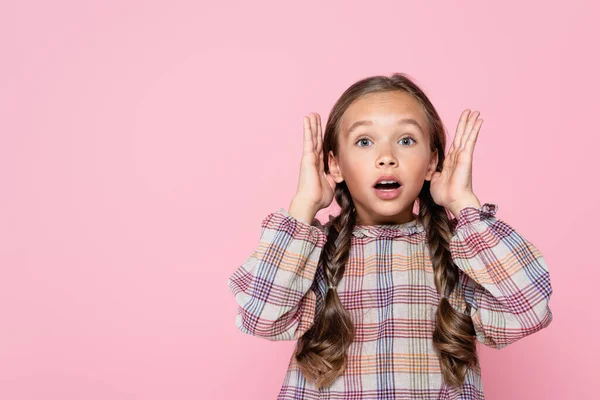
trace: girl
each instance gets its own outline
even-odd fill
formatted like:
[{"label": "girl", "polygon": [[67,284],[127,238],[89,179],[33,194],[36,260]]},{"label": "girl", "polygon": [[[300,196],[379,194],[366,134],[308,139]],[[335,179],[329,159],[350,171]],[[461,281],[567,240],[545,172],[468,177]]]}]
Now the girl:
[{"label": "girl", "polygon": [[[304,121],[304,145],[298,189],[287,212],[282,207],[262,221],[260,243],[250,257],[228,279],[229,288],[239,305],[235,324],[242,332],[271,340],[297,340],[278,399],[484,399],[476,345],[477,341],[493,348],[501,348],[549,325],[553,317],[548,304],[552,291],[546,262],[539,250],[504,221],[496,217],[497,204],[481,204],[472,189],[472,156],[481,125],[478,112],[463,111],[447,156],[444,124],[425,93],[403,73],[390,76],[375,76],[360,80],[346,90],[332,108],[322,139],[320,115],[311,113]],[[317,211],[330,205],[334,196],[342,211],[323,226],[315,217]],[[412,213],[417,202],[418,214]]]}]

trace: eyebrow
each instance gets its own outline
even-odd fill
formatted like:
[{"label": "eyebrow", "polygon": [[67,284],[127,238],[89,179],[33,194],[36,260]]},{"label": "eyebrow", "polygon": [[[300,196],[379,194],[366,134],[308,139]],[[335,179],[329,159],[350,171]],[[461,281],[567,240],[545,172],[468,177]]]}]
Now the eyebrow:
[{"label": "eyebrow", "polygon": [[[348,130],[347,135],[349,136],[353,130],[361,126],[369,126],[373,125],[373,122],[369,120],[360,120],[352,124]],[[409,124],[414,125],[423,133],[424,131],[420,124],[414,119],[412,118],[404,118],[397,121],[397,125],[405,124]]]}]

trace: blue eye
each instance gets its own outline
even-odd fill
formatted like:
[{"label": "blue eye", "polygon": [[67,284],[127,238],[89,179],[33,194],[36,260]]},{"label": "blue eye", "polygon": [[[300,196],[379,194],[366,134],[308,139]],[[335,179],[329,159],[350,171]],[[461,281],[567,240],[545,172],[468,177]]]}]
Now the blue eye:
[{"label": "blue eye", "polygon": [[415,139],[411,137],[406,137],[402,139],[401,140],[401,141],[407,139],[408,139],[412,140],[416,143]]},{"label": "blue eye", "polygon": [[[401,142],[408,139],[408,140],[412,140],[415,144],[416,142],[416,141],[413,137],[409,136],[407,137],[405,137],[400,140]],[[364,141],[369,141],[370,143],[370,139],[366,138],[360,138],[354,143],[357,144]],[[367,147],[365,146],[357,145],[359,146],[357,147]],[[410,144],[409,145],[410,147]]]}]

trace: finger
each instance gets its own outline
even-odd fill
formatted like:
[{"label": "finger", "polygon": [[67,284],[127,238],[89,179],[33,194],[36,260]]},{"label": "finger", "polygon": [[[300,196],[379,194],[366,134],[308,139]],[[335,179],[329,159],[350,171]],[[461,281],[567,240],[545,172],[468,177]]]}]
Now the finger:
[{"label": "finger", "polygon": [[332,189],[336,189],[335,188],[337,184],[337,183],[333,177],[333,176],[329,174],[325,174],[325,177],[327,181]]},{"label": "finger", "polygon": [[317,123],[317,152],[322,152],[322,145],[323,141],[322,132],[320,115],[318,114],[316,115]]},{"label": "finger", "polygon": [[317,116],[317,149],[319,156],[320,161],[319,162],[319,168],[322,173],[324,170],[324,163],[323,144],[323,136],[322,132],[320,115],[318,113]]},{"label": "finger", "polygon": [[319,158],[319,165],[318,167],[320,172],[324,172],[324,162],[325,156],[322,150],[318,152]]},{"label": "finger", "polygon": [[480,129],[483,123],[483,119],[479,119],[476,123],[465,145],[465,149],[471,154],[474,152],[474,148],[480,131]]},{"label": "finger", "polygon": [[[312,135],[313,140],[313,144],[317,145],[317,127],[316,118],[315,114],[311,112],[310,115],[310,124]],[[315,150],[316,152],[316,148],[315,146]]]},{"label": "finger", "polygon": [[310,128],[310,122],[309,117],[303,117],[304,138],[303,145],[303,152],[305,155],[309,154],[314,151],[314,147],[312,139],[312,134]]},{"label": "finger", "polygon": [[478,111],[474,111],[470,116],[467,122],[463,136],[460,143],[460,148],[463,149],[468,137],[471,132],[476,121],[480,113]]},{"label": "finger", "polygon": [[324,171],[324,157],[322,152],[319,153],[318,162],[318,169],[320,173],[323,173]]},{"label": "finger", "polygon": [[450,163],[453,156],[454,148],[454,143],[451,143],[450,148],[449,148],[447,153],[445,157],[444,164]]},{"label": "finger", "polygon": [[456,131],[453,141],[453,149],[460,148],[460,140],[463,133],[464,132],[468,117],[471,111],[467,109],[462,112],[462,113],[459,120]]},{"label": "finger", "polygon": [[453,168],[456,163],[457,151],[460,147],[460,141],[464,132],[467,120],[471,112],[471,109],[465,109],[461,114],[457,127],[456,132],[447,157],[448,165],[449,169]]}]

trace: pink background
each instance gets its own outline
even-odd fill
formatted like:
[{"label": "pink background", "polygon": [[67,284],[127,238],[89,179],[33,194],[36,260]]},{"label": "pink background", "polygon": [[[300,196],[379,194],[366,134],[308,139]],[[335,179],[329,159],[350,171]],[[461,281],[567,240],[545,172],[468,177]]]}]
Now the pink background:
[{"label": "pink background", "polygon": [[0,5],[0,324],[0,399],[275,399],[295,343],[265,341],[240,333],[234,326],[236,303],[227,288],[227,278],[248,257],[258,241],[262,218],[281,207],[287,208],[296,188],[302,141],[302,117],[315,110],[325,120],[336,98],[354,81],[372,74],[408,73],[423,87],[441,114],[451,139],[462,109],[480,110],[484,123],[474,155],[474,189],[481,201],[499,204],[498,215],[533,242],[546,255],[554,289],[551,327],[499,351],[480,347],[485,391],[488,399],[593,399],[599,354],[598,269],[598,148],[599,80],[597,7],[592,1],[550,2],[381,2],[288,2],[110,1],[11,1]]}]

